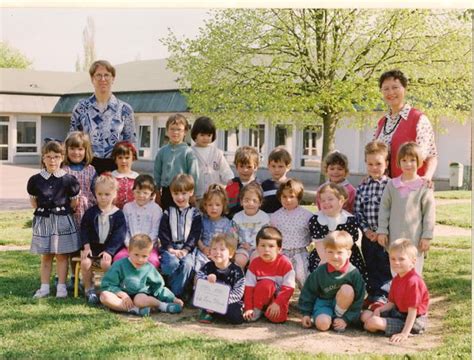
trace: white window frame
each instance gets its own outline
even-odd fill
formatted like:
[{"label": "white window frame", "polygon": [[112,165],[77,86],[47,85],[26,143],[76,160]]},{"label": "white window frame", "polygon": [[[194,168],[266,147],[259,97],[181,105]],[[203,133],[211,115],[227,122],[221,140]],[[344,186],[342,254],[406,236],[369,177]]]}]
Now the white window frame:
[{"label": "white window frame", "polygon": [[12,161],[12,151],[11,140],[13,137],[12,128],[12,124],[11,122],[12,116],[8,114],[0,114],[1,118],[2,117],[8,118],[8,121],[4,121],[0,120],[0,124],[2,125],[6,125],[8,130],[7,133],[7,144],[5,145],[0,145],[0,147],[6,147],[8,155],[6,160],[0,160],[0,163],[7,163]]},{"label": "white window frame", "polygon": [[[11,145],[12,153],[17,156],[23,156],[40,155],[41,153],[41,117],[40,115],[28,115],[24,115],[10,116],[12,127],[12,132],[15,136],[12,136],[12,143]],[[18,122],[34,122],[36,126],[36,143],[32,144],[25,143],[25,144],[17,142],[18,130]],[[18,152],[16,147],[29,147],[36,146],[36,152]]]},{"label": "white window frame", "polygon": [[[143,160],[152,160],[153,158],[154,141],[153,136],[153,116],[138,116],[136,121],[138,140],[137,138],[138,150],[137,148],[138,154],[138,159]],[[150,126],[150,147],[141,147],[140,128],[142,126]],[[144,150],[144,155],[140,157],[140,150]]]},{"label": "white window frame", "polygon": [[[322,159],[322,155],[305,155],[303,154],[304,148],[304,132],[307,128],[312,127],[320,127],[322,133],[322,125],[310,125],[297,131],[298,135],[298,139],[297,144],[301,144],[298,150],[299,157],[297,161],[298,168],[302,169],[317,170],[321,170]],[[302,166],[301,163],[302,160],[312,160],[319,161],[320,165],[319,167],[317,166]],[[318,145],[313,146],[317,149],[318,149]],[[322,142],[323,137],[321,135],[321,139],[320,141]],[[322,148],[322,144],[321,143],[321,148]],[[322,149],[321,150],[322,153]]]}]

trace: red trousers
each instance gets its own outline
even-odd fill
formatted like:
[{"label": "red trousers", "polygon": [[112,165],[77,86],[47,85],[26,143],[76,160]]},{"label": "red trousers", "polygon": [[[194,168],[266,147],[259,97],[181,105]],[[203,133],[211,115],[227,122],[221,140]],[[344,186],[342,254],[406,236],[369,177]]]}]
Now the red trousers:
[{"label": "red trousers", "polygon": [[[257,283],[254,289],[254,307],[261,310],[266,306],[267,306],[274,302],[275,297],[277,288],[273,280],[265,279],[257,282]],[[285,322],[288,317],[288,310],[289,304],[288,302],[280,306],[280,312],[278,316],[273,318],[269,317],[268,310],[263,313],[267,319],[272,322],[277,323]]]}]

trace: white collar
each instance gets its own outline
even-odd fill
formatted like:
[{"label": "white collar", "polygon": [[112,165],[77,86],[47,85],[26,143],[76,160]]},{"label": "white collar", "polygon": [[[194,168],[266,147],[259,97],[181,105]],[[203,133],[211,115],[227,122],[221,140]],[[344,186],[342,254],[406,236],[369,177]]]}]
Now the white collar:
[{"label": "white collar", "polygon": [[65,175],[66,173],[66,171],[61,168],[60,168],[53,173],[50,173],[44,169],[40,172],[40,174],[43,178],[47,180],[53,175],[57,178],[59,178]]},{"label": "white collar", "polygon": [[99,207],[100,213],[101,211],[100,215],[105,216],[112,215],[120,209],[114,205],[110,211],[109,212],[105,212],[101,209]]},{"label": "white collar", "polygon": [[326,215],[321,211],[317,211],[316,215],[318,215],[318,219],[317,220],[320,225],[327,225],[330,231],[334,231],[335,230],[337,225],[346,223],[348,218],[352,216],[350,213],[343,209],[339,215],[335,217],[330,217]]},{"label": "white collar", "polygon": [[132,172],[126,174],[120,173],[116,170],[115,169],[112,173],[112,176],[116,178],[127,178],[134,179],[140,175],[136,172],[134,171],[130,171]]}]

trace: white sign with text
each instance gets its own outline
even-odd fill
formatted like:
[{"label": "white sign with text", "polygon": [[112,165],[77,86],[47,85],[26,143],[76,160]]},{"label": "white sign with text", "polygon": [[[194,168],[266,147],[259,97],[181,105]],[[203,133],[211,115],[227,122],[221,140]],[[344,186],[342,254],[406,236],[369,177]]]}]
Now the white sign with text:
[{"label": "white sign with text", "polygon": [[228,303],[231,287],[228,285],[220,283],[210,283],[209,281],[202,279],[198,279],[196,285],[195,289],[193,302],[194,306],[208,310],[213,311],[217,313],[224,314],[227,312]]}]

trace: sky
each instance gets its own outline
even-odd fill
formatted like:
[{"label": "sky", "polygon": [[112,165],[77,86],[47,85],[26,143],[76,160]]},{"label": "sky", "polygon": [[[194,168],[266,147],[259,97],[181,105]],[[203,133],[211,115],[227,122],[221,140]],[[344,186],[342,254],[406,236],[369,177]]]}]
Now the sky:
[{"label": "sky", "polygon": [[159,39],[166,36],[169,28],[179,37],[195,37],[198,33],[199,27],[203,25],[205,19],[210,18],[209,10],[203,9],[105,9],[91,8],[87,9],[57,8],[2,8],[1,15],[0,39],[18,50],[32,61],[31,69],[40,70],[63,71],[75,71],[75,66],[77,55],[83,60],[83,50],[82,33],[86,25],[88,16],[93,18],[95,25],[96,58],[109,60],[113,65],[131,61],[164,58],[168,56],[167,48],[160,43]]}]

